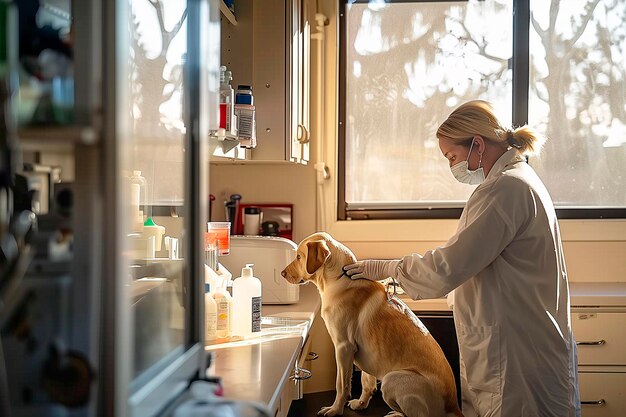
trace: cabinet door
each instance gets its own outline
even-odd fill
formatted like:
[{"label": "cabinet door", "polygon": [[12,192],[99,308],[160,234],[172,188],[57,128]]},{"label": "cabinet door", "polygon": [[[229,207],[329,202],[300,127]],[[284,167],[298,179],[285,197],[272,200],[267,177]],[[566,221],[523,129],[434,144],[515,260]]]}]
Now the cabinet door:
[{"label": "cabinet door", "polygon": [[305,0],[291,0],[291,28],[290,32],[291,46],[291,130],[291,136],[290,140],[292,161],[306,164],[309,160],[310,110],[310,23],[309,2]]},{"label": "cabinet door", "polygon": [[579,383],[582,411],[582,417],[614,417],[623,416],[626,409],[626,373],[583,372],[579,372]]},{"label": "cabinet door", "polygon": [[[309,0],[266,0],[262,1],[238,0],[237,5],[237,25],[223,19],[221,30],[222,39],[221,60],[233,73],[233,87],[243,84],[252,86],[256,113],[257,147],[247,152],[245,157],[254,161],[285,161],[305,163],[309,160],[309,136],[310,66],[309,62],[310,48],[310,9],[316,3]],[[214,154],[212,156],[234,156]]]}]

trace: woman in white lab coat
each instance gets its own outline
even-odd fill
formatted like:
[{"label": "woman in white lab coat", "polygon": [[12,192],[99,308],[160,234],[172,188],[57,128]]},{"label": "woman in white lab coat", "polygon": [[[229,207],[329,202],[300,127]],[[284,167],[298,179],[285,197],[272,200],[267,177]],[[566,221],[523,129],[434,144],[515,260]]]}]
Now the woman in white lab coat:
[{"label": "woman in white lab coat", "polygon": [[527,126],[511,129],[502,126],[487,102],[477,100],[463,104],[453,112],[437,131],[441,152],[449,160],[453,175],[461,182],[478,185],[462,213],[456,234],[444,245],[421,255],[412,253],[397,260],[363,260],[344,268],[352,279],[380,280],[390,276],[395,278],[408,295],[415,299],[437,298],[447,294],[453,309],[461,360],[462,409],[465,416],[498,417],[580,417],[580,404],[578,392],[576,347],[570,325],[570,305],[568,281],[559,228],[553,203],[543,183],[525,160],[524,155],[536,153],[541,148],[542,138]]}]

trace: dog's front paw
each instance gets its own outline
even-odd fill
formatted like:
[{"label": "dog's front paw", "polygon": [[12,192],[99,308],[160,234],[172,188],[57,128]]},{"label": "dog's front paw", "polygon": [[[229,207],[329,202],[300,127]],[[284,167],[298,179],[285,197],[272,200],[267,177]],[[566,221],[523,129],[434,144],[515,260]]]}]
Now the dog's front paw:
[{"label": "dog's front paw", "polygon": [[343,410],[333,406],[329,406],[331,407],[322,407],[318,413],[316,414],[320,416],[330,417],[343,414]]},{"label": "dog's front paw", "polygon": [[369,401],[367,402],[363,401],[360,399],[353,399],[355,400],[351,400],[348,402],[348,406],[353,410],[361,410],[367,408],[368,406]]}]

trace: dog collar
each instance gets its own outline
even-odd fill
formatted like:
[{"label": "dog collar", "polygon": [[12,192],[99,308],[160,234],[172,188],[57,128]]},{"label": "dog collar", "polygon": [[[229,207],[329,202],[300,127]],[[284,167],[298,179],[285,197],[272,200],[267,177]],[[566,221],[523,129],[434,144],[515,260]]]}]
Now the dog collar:
[{"label": "dog collar", "polygon": [[[397,284],[394,277],[391,277],[391,281],[388,281],[386,286],[387,302],[390,304],[392,299],[396,297],[397,293]],[[392,287],[392,291],[390,294],[390,287]]]}]

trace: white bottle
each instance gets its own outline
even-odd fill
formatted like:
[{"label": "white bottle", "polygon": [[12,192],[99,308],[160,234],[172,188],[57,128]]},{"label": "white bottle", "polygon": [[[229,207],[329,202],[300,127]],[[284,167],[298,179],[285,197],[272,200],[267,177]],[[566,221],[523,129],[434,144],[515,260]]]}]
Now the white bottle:
[{"label": "white bottle", "polygon": [[217,338],[217,306],[213,297],[210,290],[210,284],[206,283],[205,284],[205,342],[208,344],[215,341]]},{"label": "white bottle", "polygon": [[262,286],[260,280],[253,276],[252,264],[247,264],[242,270],[241,275],[233,281],[233,335],[245,337],[249,336],[261,330],[260,326],[261,322]]},{"label": "white bottle", "polygon": [[147,215],[146,182],[145,178],[141,174],[141,170],[134,170],[133,175],[129,177],[130,187],[131,222],[134,231],[141,232],[144,224],[144,215]]},{"label": "white bottle", "polygon": [[231,296],[226,289],[226,281],[224,281],[220,287],[219,285],[214,293],[213,297],[217,306],[217,338],[227,338],[231,336],[232,322],[232,309],[233,301]]}]

